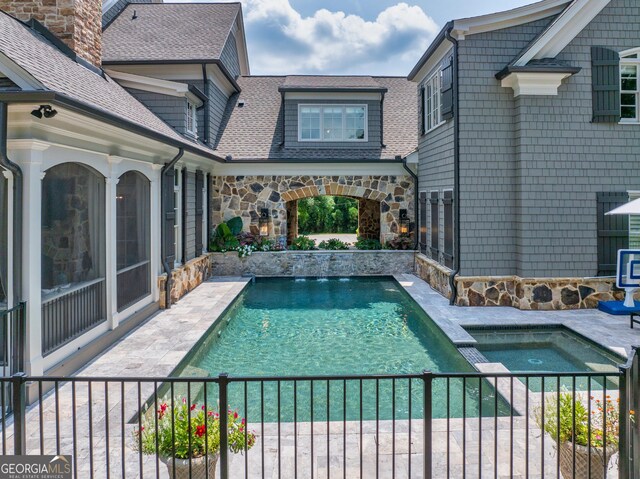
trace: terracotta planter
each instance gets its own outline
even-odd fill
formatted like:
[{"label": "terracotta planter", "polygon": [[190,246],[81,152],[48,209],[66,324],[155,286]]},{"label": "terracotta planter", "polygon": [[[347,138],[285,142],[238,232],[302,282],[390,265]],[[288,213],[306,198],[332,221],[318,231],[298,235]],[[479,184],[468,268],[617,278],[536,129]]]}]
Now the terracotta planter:
[{"label": "terracotta planter", "polygon": [[[161,461],[167,465],[170,479],[207,479],[207,462],[204,457],[192,458],[191,461],[191,472],[190,474],[189,459],[175,459],[171,457],[165,458],[161,458]],[[208,455],[208,479],[215,479],[216,468],[219,455],[220,454]],[[175,476],[174,473],[174,461],[175,463]]]},{"label": "terracotta planter", "polygon": [[[575,478],[580,479],[605,479],[605,465],[608,465],[611,458],[617,451],[617,447],[607,447],[606,458],[602,447],[591,447],[590,459],[589,456],[589,449],[585,446],[575,445],[569,441],[560,445],[560,469],[563,477],[570,479],[574,477],[574,465],[573,460],[575,448]],[[591,463],[590,472],[589,471],[589,458]]]}]

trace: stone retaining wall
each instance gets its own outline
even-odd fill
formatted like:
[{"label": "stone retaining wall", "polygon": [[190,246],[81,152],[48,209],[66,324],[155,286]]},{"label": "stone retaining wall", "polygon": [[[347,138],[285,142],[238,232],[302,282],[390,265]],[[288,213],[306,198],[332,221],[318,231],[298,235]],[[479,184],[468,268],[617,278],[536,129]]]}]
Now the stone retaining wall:
[{"label": "stone retaining wall", "polygon": [[457,304],[461,306],[511,306],[523,310],[559,310],[596,308],[599,301],[624,300],[624,292],[617,289],[613,278],[521,278],[517,276],[506,276],[504,277],[460,277],[455,279],[458,291]]},{"label": "stone retaining wall", "polygon": [[341,251],[313,251],[255,252],[246,258],[239,258],[237,252],[219,253],[211,253],[212,267],[215,275],[228,276],[236,276],[244,274],[252,274],[261,277],[330,276],[392,275],[414,272],[414,251],[361,251],[357,250]]},{"label": "stone retaining wall", "polygon": [[[199,257],[195,258],[176,268],[172,272],[171,299],[173,304],[177,302],[181,298],[194,289],[206,280],[212,275],[212,253],[208,253]],[[165,291],[166,273],[158,277],[158,283],[160,294],[160,308],[166,308],[166,295]]]},{"label": "stone retaining wall", "polygon": [[449,268],[444,267],[435,261],[420,253],[416,253],[415,258],[415,274],[429,284],[432,288],[440,293],[447,298],[451,298],[451,291],[449,281],[450,276],[452,272]]}]

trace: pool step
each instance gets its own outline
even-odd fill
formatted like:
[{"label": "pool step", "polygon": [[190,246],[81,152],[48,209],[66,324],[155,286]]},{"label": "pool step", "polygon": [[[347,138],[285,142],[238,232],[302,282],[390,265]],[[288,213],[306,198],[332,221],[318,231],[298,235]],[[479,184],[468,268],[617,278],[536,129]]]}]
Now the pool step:
[{"label": "pool step", "polygon": [[474,347],[461,347],[457,349],[470,364],[487,363],[491,362],[476,348]]}]

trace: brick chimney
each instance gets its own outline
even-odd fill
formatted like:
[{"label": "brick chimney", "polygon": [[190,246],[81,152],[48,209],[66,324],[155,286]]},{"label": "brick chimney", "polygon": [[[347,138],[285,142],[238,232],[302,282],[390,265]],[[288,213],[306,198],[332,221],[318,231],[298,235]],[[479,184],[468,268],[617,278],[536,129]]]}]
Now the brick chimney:
[{"label": "brick chimney", "polygon": [[96,66],[101,67],[102,46],[101,42],[102,28],[101,22],[102,16],[102,0],[0,0],[0,9],[23,21],[27,21],[33,18],[43,24],[58,38],[66,44],[79,56]]}]

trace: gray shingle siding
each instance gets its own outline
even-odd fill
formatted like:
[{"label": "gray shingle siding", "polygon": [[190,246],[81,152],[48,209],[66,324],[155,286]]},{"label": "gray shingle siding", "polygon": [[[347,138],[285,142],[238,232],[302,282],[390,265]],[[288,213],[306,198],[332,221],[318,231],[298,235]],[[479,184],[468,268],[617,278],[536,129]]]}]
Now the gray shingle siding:
[{"label": "gray shingle siding", "polygon": [[235,38],[232,32],[227,40],[220,56],[221,61],[225,67],[234,78],[237,78],[240,74],[240,69],[239,60]]},{"label": "gray shingle siding", "polygon": [[[564,81],[557,96],[521,96],[515,99],[511,89],[501,87],[494,75],[508,64],[550,22],[551,18],[512,28],[470,36],[460,42],[460,182],[462,275],[492,275],[515,274],[526,277],[544,277],[594,276],[597,272],[597,237],[596,192],[640,190],[640,170],[636,167],[640,154],[640,126],[592,123],[591,46],[599,45],[620,51],[640,46],[640,6],[636,0],[613,0],[556,58],[583,70]],[[423,168],[421,190],[433,180]],[[437,172],[435,160],[426,164],[421,153],[421,163]],[[421,145],[428,141],[436,142],[435,137],[422,140]]]},{"label": "gray shingle siding", "polygon": [[[380,133],[381,129],[380,118],[380,101],[366,100],[349,101],[335,100],[286,100],[284,108],[285,114],[285,148],[340,149],[338,150],[361,149],[370,148],[379,150],[381,146],[381,142]],[[317,105],[321,104],[336,105],[350,104],[359,105],[367,105],[368,115],[368,138],[366,142],[361,141],[345,142],[311,142],[307,141],[301,142],[298,141],[298,104],[312,104]]]},{"label": "gray shingle siding", "polygon": [[179,134],[185,134],[186,126],[186,98],[182,97],[177,97],[139,90],[135,89],[127,88],[127,91],[166,123],[176,130]]},{"label": "gray shingle siding", "polygon": [[[208,81],[209,87],[208,95],[209,97],[209,130],[208,139],[211,145],[215,145],[220,132],[220,129],[227,105],[229,99],[224,92],[219,89],[212,81]],[[198,135],[203,136],[204,120],[204,109],[200,109],[198,113]],[[189,82],[204,92],[204,83],[202,80]]]},{"label": "gray shingle siding", "polygon": [[186,261],[190,260],[197,256],[195,249],[195,189],[195,172],[187,171],[187,189],[186,210],[187,214],[185,226],[186,228],[185,243],[185,251],[187,256],[185,260]]}]

